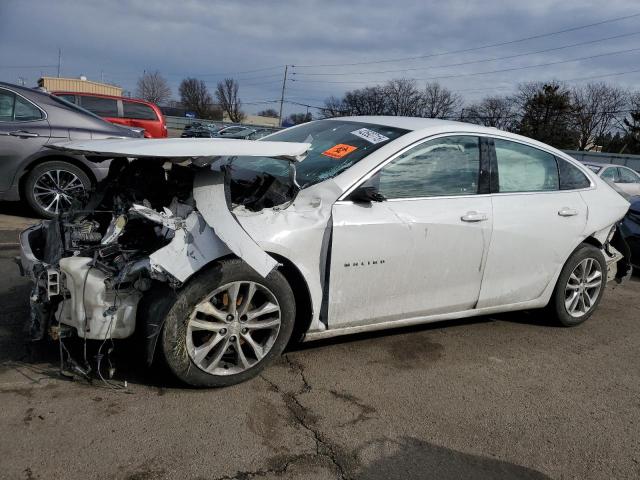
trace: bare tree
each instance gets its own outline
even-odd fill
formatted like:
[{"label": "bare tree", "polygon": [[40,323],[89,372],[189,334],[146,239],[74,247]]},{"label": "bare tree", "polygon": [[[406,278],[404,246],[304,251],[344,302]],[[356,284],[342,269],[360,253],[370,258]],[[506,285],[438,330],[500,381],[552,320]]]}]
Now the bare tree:
[{"label": "bare tree", "polygon": [[368,87],[347,92],[343,100],[342,105],[348,111],[350,115],[385,115],[388,109],[388,97],[385,87],[375,86],[373,87]]},{"label": "bare tree", "polygon": [[386,113],[390,115],[399,116],[415,116],[419,115],[420,107],[422,103],[422,99],[420,93],[417,89],[414,80],[404,79],[395,79],[386,83],[384,87],[384,93],[386,97]]},{"label": "bare tree", "polygon": [[596,139],[601,138],[619,123],[618,119],[624,118],[621,111],[627,103],[627,95],[622,89],[599,82],[601,83],[590,83],[581,87],[574,87],[571,91],[571,98],[573,109],[573,123],[578,135],[578,150],[587,150],[594,148]]},{"label": "bare tree", "polygon": [[494,127],[504,130],[512,130],[515,124],[516,114],[513,100],[508,97],[487,97],[477,103],[463,109],[461,116],[462,120],[473,123],[485,126]]},{"label": "bare tree", "polygon": [[219,104],[222,109],[229,117],[232,122],[240,122],[245,118],[245,114],[241,110],[241,101],[238,95],[239,86],[237,81],[231,78],[227,78],[217,84],[216,95]]},{"label": "bare tree", "polygon": [[171,98],[171,90],[168,84],[158,71],[153,72],[146,72],[138,79],[137,84],[136,96],[144,100],[157,104],[164,104]]},{"label": "bare tree", "polygon": [[431,118],[443,118],[451,116],[462,104],[462,98],[448,89],[435,82],[427,84],[424,91],[420,94],[420,103],[418,112],[420,116]]},{"label": "bare tree", "polygon": [[274,118],[278,118],[279,116],[278,112],[274,109],[267,109],[265,110],[260,111],[256,114],[259,116]]},{"label": "bare tree", "polygon": [[206,85],[202,80],[198,80],[194,78],[186,78],[181,83],[179,87],[181,102],[186,109],[195,113],[198,118],[211,118],[214,114],[214,107],[213,100],[208,90]]},{"label": "bare tree", "polygon": [[324,108],[320,112],[320,116],[323,118],[329,118],[341,116],[348,115],[349,113],[343,103],[343,100],[339,99],[334,96],[331,96],[325,100],[324,104]]}]

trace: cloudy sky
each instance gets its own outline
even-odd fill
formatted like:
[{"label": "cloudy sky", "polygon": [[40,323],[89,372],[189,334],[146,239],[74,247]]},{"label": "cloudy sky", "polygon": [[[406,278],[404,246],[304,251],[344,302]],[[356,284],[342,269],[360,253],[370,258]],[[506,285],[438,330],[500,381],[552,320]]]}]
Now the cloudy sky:
[{"label": "cloudy sky", "polygon": [[[59,48],[62,52],[61,76],[87,75],[88,79],[118,84],[135,94],[136,79],[146,70],[158,70],[167,78],[176,96],[180,80],[188,75],[203,79],[213,91],[216,82],[228,75],[239,80],[241,97],[249,112],[275,106],[282,86],[284,65],[290,65],[286,93],[287,101],[321,106],[327,96],[394,78],[415,78],[419,85],[434,79],[472,101],[486,95],[509,93],[520,81],[557,79],[583,83],[593,78],[640,90],[640,3],[636,0],[540,0],[525,2],[506,0],[413,0],[301,0],[286,2],[259,0],[230,1],[198,0],[0,0],[0,80],[34,85],[41,75],[56,75]],[[302,111],[306,108],[288,103],[287,112]],[[639,72],[604,77],[634,70]]]}]

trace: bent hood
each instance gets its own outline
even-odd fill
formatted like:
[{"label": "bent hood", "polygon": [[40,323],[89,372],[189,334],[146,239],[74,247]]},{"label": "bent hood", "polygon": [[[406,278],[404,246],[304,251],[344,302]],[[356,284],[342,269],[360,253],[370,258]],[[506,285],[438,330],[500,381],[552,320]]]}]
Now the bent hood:
[{"label": "bent hood", "polygon": [[88,140],[59,143],[48,145],[49,148],[92,157],[123,157],[146,158],[163,158],[169,160],[183,161],[189,159],[198,159],[197,164],[202,166],[210,164],[219,157],[234,156],[253,156],[277,158],[292,161],[302,161],[311,145],[310,143],[303,143],[226,139],[188,138],[140,139],[118,139]]}]

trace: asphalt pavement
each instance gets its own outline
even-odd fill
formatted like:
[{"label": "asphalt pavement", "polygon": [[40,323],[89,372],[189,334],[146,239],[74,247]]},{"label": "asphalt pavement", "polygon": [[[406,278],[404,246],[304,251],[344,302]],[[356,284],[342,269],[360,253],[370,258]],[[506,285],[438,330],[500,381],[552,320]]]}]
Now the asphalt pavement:
[{"label": "asphalt pavement", "polygon": [[[0,479],[250,479],[254,478],[355,479],[636,479],[640,477],[640,286],[638,277],[623,286],[608,287],[599,310],[585,325],[569,329],[556,327],[539,313],[519,313],[382,332],[308,344],[292,349],[253,381],[225,389],[195,390],[176,383],[161,369],[146,370],[136,360],[132,342],[115,344],[116,376],[112,382],[71,380],[59,376],[58,346],[54,343],[25,344],[22,330],[28,315],[29,286],[12,261],[16,248],[6,244],[0,254]],[[31,222],[10,212],[15,219],[0,219],[0,227]]]}]

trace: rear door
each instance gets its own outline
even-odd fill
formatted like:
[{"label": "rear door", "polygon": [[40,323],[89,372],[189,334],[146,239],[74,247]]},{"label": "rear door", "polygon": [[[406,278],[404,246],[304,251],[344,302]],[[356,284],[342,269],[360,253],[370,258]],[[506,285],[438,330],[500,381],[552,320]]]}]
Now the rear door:
[{"label": "rear door", "polygon": [[494,139],[492,171],[493,232],[478,304],[478,308],[508,305],[537,299],[553,279],[556,273],[582,238],[587,218],[587,206],[579,193],[580,189],[590,187],[590,182],[582,172],[568,162],[540,149],[518,142],[502,139]]},{"label": "rear door", "polygon": [[343,200],[334,204],[328,318],[330,327],[367,324],[472,309],[476,304],[480,289],[486,251],[490,242],[492,219],[491,197],[479,188],[481,142],[477,136],[459,135],[429,140],[410,149],[385,165],[367,181],[385,197],[386,201],[365,203]]},{"label": "rear door", "polygon": [[0,88],[0,191],[5,191],[11,187],[18,167],[24,160],[38,152],[50,139],[50,127],[45,114],[39,107],[25,98],[8,89]]}]

